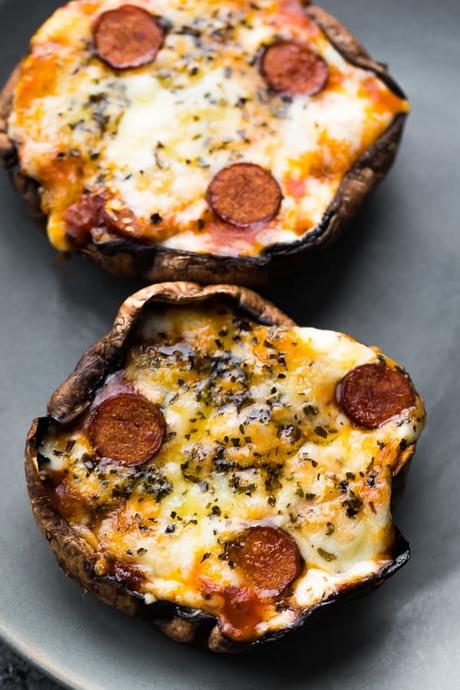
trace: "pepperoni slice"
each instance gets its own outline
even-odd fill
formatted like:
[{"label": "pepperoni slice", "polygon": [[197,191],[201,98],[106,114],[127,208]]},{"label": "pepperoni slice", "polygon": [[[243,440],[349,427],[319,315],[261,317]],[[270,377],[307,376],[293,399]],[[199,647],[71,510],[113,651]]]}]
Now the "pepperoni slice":
[{"label": "pepperoni slice", "polygon": [[311,96],[320,92],[326,85],[329,74],[327,63],[318,55],[306,46],[293,42],[280,42],[268,47],[263,54],[260,67],[262,75],[270,87],[276,91],[291,95],[303,94]]},{"label": "pepperoni slice", "polygon": [[106,457],[121,463],[132,466],[144,463],[157,453],[162,444],[166,425],[164,417],[160,409],[140,395],[126,393],[104,400],[96,409],[89,422],[88,432],[92,443],[96,450],[102,457]]},{"label": "pepperoni slice", "polygon": [[130,238],[139,236],[139,230],[136,218],[133,212],[126,208],[114,209],[110,207],[110,203],[104,206],[101,216],[101,220],[102,226],[110,232],[113,232],[121,236]]},{"label": "pepperoni slice", "polygon": [[372,429],[380,426],[403,411],[415,405],[416,399],[415,393],[409,378],[402,372],[390,368],[383,363],[379,362],[359,366],[350,371],[338,385],[336,391],[336,400],[345,413],[352,421],[361,426]]},{"label": "pepperoni slice", "polygon": [[237,542],[233,543],[228,551],[230,560],[234,562],[243,572],[248,579],[257,589],[266,591],[273,595],[279,595],[294,580],[300,575],[302,563],[298,548],[294,540],[285,532],[281,529],[269,526],[258,526],[248,529],[239,536]]},{"label": "pepperoni slice", "polygon": [[72,244],[78,247],[84,246],[90,240],[90,231],[99,225],[104,203],[103,197],[99,195],[84,194],[78,202],[68,207],[64,217],[66,224],[66,234]]},{"label": "pepperoni slice", "polygon": [[125,237],[139,237],[138,224],[133,213],[128,208],[113,209],[107,204],[103,194],[93,193],[84,193],[79,201],[68,207],[65,213],[66,231],[66,236],[74,247],[82,248],[91,240],[91,230],[98,228]]},{"label": "pepperoni slice", "polygon": [[280,187],[270,172],[257,165],[249,163],[237,163],[220,170],[210,183],[207,194],[207,202],[212,209],[222,220],[239,227],[247,227],[259,222],[267,222],[274,218],[278,211],[282,200],[282,195]]},{"label": "pepperoni slice", "polygon": [[98,57],[114,69],[125,69],[138,67],[153,62],[164,41],[164,31],[152,15],[142,8],[127,4],[113,10],[108,11],[100,15],[93,28],[93,35]]}]

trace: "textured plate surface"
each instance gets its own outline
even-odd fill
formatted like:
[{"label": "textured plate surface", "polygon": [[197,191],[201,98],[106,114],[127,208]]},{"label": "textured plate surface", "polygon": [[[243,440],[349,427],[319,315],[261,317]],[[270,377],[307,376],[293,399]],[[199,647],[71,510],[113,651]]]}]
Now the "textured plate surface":
[{"label": "textured plate surface", "polygon": [[[32,521],[25,493],[22,470],[23,442],[31,418],[44,412],[44,403],[76,362],[82,351],[109,328],[118,305],[138,285],[110,278],[82,258],[57,264],[47,243],[33,227],[5,175],[0,175],[0,404],[3,454],[0,463],[0,634],[21,653],[71,687],[88,689],[223,690],[326,688],[333,690],[457,688],[460,669],[460,553],[458,380],[460,376],[460,321],[458,312],[460,279],[460,239],[458,215],[458,182],[460,93],[458,85],[460,5],[457,0],[346,0],[324,0],[324,6],[351,27],[375,57],[387,61],[412,100],[413,109],[397,164],[343,240],[327,253],[307,262],[300,275],[268,290],[267,295],[302,324],[344,330],[366,342],[374,342],[407,366],[427,404],[429,421],[415,458],[408,489],[395,520],[412,545],[413,558],[407,567],[374,595],[327,609],[316,622],[279,643],[240,657],[212,656],[173,644],[143,622],[131,620],[95,601],[62,575]],[[59,4],[50,0],[4,0],[0,2],[1,80],[22,54],[33,29]]]}]

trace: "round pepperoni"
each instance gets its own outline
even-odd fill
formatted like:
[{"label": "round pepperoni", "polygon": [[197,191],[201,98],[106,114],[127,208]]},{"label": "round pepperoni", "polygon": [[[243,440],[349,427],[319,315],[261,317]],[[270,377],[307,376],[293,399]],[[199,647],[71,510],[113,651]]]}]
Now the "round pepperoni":
[{"label": "round pepperoni", "polygon": [[208,203],[212,209],[222,220],[239,227],[247,227],[257,223],[268,222],[276,216],[282,200],[282,195],[279,185],[270,172],[257,165],[249,163],[237,163],[220,170],[214,177],[209,186],[207,196]]},{"label": "round pepperoni", "polygon": [[116,9],[108,11],[100,15],[93,28],[94,41],[99,58],[115,69],[124,69],[138,67],[153,62],[163,44],[164,32],[153,16],[143,9],[132,5],[124,5]]},{"label": "round pepperoni", "polygon": [[257,589],[267,591],[274,596],[279,594],[294,580],[300,575],[302,563],[298,548],[294,540],[285,532],[281,529],[269,526],[257,526],[244,531],[231,546],[229,550],[229,557],[243,572],[248,579]]},{"label": "round pepperoni", "polygon": [[261,71],[262,75],[270,87],[276,91],[291,95],[304,94],[312,96],[320,92],[326,85],[329,73],[327,63],[318,55],[306,46],[291,42],[281,42],[268,47],[263,54],[261,62]]},{"label": "round pepperoni", "polygon": [[350,371],[339,384],[336,391],[336,398],[338,403],[348,417],[358,425],[368,428],[377,428],[403,411],[415,405],[416,399],[414,390],[408,377],[400,371],[388,367],[382,362],[358,366]]},{"label": "round pepperoni", "polygon": [[166,425],[164,417],[160,409],[140,395],[127,393],[106,399],[99,405],[90,419],[88,431],[92,443],[99,455],[127,465],[136,465],[144,463],[157,453],[162,444]]}]

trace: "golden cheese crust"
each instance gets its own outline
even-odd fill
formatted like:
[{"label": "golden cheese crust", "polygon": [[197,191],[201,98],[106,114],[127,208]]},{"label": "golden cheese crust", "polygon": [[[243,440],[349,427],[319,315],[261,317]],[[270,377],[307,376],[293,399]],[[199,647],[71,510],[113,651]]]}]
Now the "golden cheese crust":
[{"label": "golden cheese crust", "polygon": [[[208,0],[177,2],[173,0],[138,0],[134,5],[155,19],[165,37],[152,62],[123,70],[109,65],[98,46],[96,28],[104,14],[128,7],[119,0],[76,0],[58,9],[33,37],[30,54],[22,64],[8,126],[8,136],[16,145],[22,172],[40,184],[42,209],[48,218],[48,236],[58,250],[81,249],[82,245],[124,238],[141,245],[212,256],[256,258],[273,245],[294,245],[316,231],[349,170],[409,108],[407,102],[371,70],[347,61],[320,28],[314,12],[308,14],[297,0],[262,0],[256,4],[238,0],[223,4]],[[269,215],[248,214],[249,224],[236,222],[229,203],[210,203],[208,191],[215,176],[230,165],[249,163],[270,174],[280,190],[280,201]],[[276,91],[260,65],[267,48],[279,44],[307,48],[328,72],[317,93]],[[250,201],[258,207],[267,207],[257,198],[258,190],[249,177],[240,188],[250,190]],[[230,208],[230,214],[219,215],[219,208]]]},{"label": "golden cheese crust", "polygon": [[[424,422],[424,408],[406,374],[390,359],[343,334],[295,326],[268,307],[267,316],[251,316],[225,301],[186,306],[157,306],[140,311],[146,299],[142,292],[132,298],[117,323],[125,330],[137,311],[136,327],[129,326],[129,341],[120,360],[114,333],[86,356],[66,385],[52,398],[50,411],[53,416],[39,438],[34,431],[36,477],[53,509],[90,552],[96,578],[108,578],[153,607],[158,600],[201,611],[217,619],[219,635],[238,644],[261,640],[297,625],[310,611],[342,592],[377,578],[394,564],[395,537],[390,508],[393,479],[408,461]],[[106,457],[112,446],[94,448],[94,418],[101,427],[109,423],[106,415],[94,415],[114,401],[137,400],[162,412],[166,425],[162,445],[139,463],[131,464],[126,456]],[[363,405],[363,391],[373,370],[386,382],[383,387],[372,377],[372,392],[379,404],[365,391],[367,409],[374,407],[379,424],[352,421],[346,411]],[[142,422],[142,415],[136,419],[136,436],[144,423],[150,440],[156,421]],[[197,285],[179,289],[205,295]],[[91,381],[95,367],[99,370],[96,389]],[[353,390],[344,406],[343,397],[350,386]],[[395,392],[400,404],[386,401]],[[106,364],[101,364],[100,351],[105,353]]]}]

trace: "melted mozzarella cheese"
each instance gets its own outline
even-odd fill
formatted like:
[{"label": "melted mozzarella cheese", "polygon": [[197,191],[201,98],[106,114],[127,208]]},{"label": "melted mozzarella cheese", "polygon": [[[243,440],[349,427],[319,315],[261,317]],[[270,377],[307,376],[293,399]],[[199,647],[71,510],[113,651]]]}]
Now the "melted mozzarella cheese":
[{"label": "melted mozzarella cheese", "polygon": [[[407,111],[407,103],[390,92],[376,76],[346,62],[296,3],[279,0],[263,0],[256,5],[242,0],[218,3],[213,0],[137,0],[136,4],[161,17],[171,26],[154,63],[138,69],[114,72],[93,54],[91,39],[94,20],[101,12],[125,4],[120,0],[76,0],[58,9],[33,37],[31,55],[24,61],[9,125],[10,137],[18,143],[22,169],[41,184],[43,209],[49,214],[48,234],[57,249],[68,249],[64,216],[67,207],[79,199],[83,189],[106,192],[134,215],[142,241],[156,242],[171,248],[227,255],[257,255],[270,244],[296,241],[317,225],[332,200],[344,175],[366,148],[384,132],[397,113]],[[277,218],[241,238],[220,230],[210,215],[205,200],[207,187],[218,170],[237,161],[253,162],[271,171],[282,188],[283,201]],[[330,64],[330,80],[323,92],[313,97],[300,95],[288,99],[269,92],[257,66],[262,48],[279,39],[305,41]],[[150,219],[155,213],[163,221],[151,226]]]},{"label": "melted mozzarella cheese", "polygon": [[167,437],[157,456],[141,468],[124,467],[108,461],[98,463],[82,422],[77,429],[56,431],[44,440],[39,453],[49,461],[42,468],[54,487],[63,514],[97,550],[101,575],[112,561],[136,567],[142,576],[141,591],[148,602],[164,599],[221,615],[222,602],[218,595],[209,596],[209,587],[242,587],[242,574],[225,558],[225,545],[249,526],[272,525],[285,530],[295,540],[305,565],[281,611],[271,601],[251,632],[252,637],[287,626],[301,611],[325,600],[341,587],[372,575],[389,563],[393,534],[390,509],[391,480],[402,449],[416,441],[424,419],[422,402],[374,431],[354,426],[334,401],[336,384],[354,367],[377,360],[378,353],[341,333],[305,328],[271,328],[240,319],[226,308],[170,308],[144,318],[122,370],[102,384],[101,392],[108,396],[121,379],[163,410],[167,426]]}]

